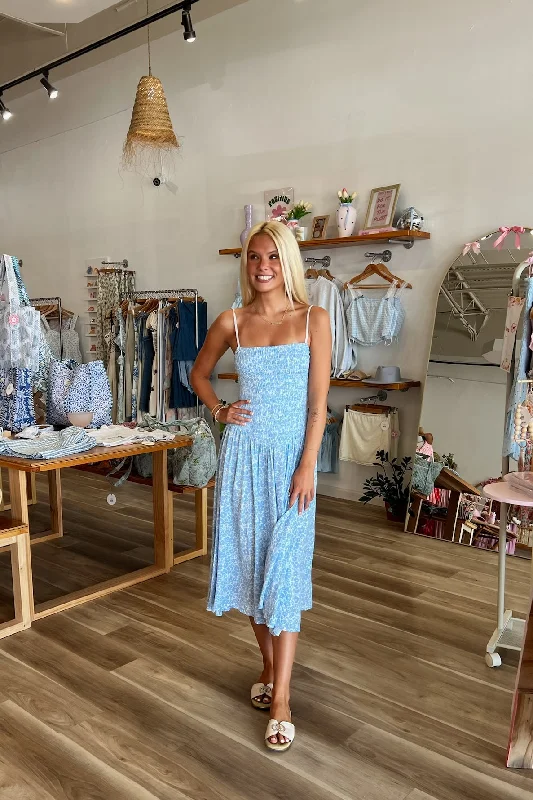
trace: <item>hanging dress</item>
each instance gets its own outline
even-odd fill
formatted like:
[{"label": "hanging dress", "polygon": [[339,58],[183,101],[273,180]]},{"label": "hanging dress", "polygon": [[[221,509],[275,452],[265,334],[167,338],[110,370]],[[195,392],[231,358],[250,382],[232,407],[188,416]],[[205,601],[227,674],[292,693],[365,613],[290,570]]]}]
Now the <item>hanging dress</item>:
[{"label": "hanging dress", "polygon": [[299,632],[301,611],[312,607],[311,571],[314,545],[316,500],[299,516],[297,502],[289,510],[289,491],[293,475],[300,462],[306,434],[310,356],[308,308],[305,342],[263,347],[241,347],[236,316],[233,310],[237,346],[235,361],[239,377],[240,399],[249,400],[253,418],[244,426],[232,424],[226,425],[220,452],[215,497],[210,586],[207,609],[219,616],[232,608],[254,618],[258,624],[266,624],[275,636],[284,631]]}]

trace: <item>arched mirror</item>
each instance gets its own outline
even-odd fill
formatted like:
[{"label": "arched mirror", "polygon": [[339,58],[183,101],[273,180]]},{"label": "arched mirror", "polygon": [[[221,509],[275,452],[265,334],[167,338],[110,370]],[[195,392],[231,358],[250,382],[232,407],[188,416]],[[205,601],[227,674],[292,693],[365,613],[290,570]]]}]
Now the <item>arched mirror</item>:
[{"label": "arched mirror", "polygon": [[[533,296],[528,255],[533,246],[531,228],[501,228],[465,245],[446,273],[439,292],[420,422],[411,489],[411,500],[406,522],[407,531],[481,549],[498,549],[499,507],[482,497],[483,485],[518,467],[519,458],[531,460],[530,448],[517,434],[529,418],[526,399],[533,382],[528,385],[531,357],[531,311]],[[508,530],[507,552],[518,554],[529,547],[533,531],[533,515],[524,510],[511,520]],[[521,421],[516,415],[523,403],[525,415]]]}]

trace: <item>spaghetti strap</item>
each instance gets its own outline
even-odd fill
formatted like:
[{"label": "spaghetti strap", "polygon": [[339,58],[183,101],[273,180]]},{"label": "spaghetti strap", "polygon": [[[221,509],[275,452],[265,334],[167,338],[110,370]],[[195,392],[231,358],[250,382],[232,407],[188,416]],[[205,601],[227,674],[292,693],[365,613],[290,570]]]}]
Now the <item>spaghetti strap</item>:
[{"label": "spaghetti strap", "polygon": [[313,306],[311,304],[308,309],[307,316],[306,327],[306,331],[305,344],[309,344],[309,326],[310,312]]},{"label": "spaghetti strap", "polygon": [[233,308],[232,310],[234,322],[234,326],[237,344],[237,349],[241,348],[240,347],[239,335],[238,328],[237,320],[236,316],[235,311]]}]

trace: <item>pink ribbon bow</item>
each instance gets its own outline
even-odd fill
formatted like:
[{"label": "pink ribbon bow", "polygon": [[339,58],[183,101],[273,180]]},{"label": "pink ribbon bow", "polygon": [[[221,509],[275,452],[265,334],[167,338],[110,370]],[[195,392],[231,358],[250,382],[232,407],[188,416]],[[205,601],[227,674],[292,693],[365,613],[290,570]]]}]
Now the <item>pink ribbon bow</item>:
[{"label": "pink ribbon bow", "polygon": [[494,248],[501,250],[504,241],[509,234],[509,233],[514,232],[515,234],[515,247],[520,250],[520,235],[525,232],[525,228],[522,226],[513,226],[509,227],[505,226],[501,226],[499,229],[501,235],[497,239],[494,244]]},{"label": "pink ribbon bow", "polygon": [[471,249],[474,254],[479,254],[480,250],[480,242],[476,241],[474,242],[469,242],[465,243],[462,253],[464,257]]}]

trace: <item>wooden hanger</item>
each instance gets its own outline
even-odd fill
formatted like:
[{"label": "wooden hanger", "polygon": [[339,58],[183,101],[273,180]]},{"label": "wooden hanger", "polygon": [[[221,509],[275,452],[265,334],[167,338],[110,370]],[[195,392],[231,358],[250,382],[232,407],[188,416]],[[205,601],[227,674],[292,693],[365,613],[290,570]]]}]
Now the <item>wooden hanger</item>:
[{"label": "wooden hanger", "polygon": [[314,268],[308,268],[305,273],[305,278],[308,279],[315,279],[319,277],[319,275],[318,271]]},{"label": "wooden hanger", "polygon": [[359,411],[364,413],[379,414],[389,414],[393,409],[393,407],[387,405],[383,405],[371,404],[359,403],[361,404],[347,405],[345,410],[350,410]]},{"label": "wooden hanger", "polygon": [[335,280],[334,279],[334,277],[329,271],[329,269],[324,267],[325,268],[320,268],[318,271],[319,276],[325,277],[327,279],[331,281]]},{"label": "wooden hanger", "polygon": [[[351,285],[355,285],[372,276],[377,275],[390,284],[397,283],[400,287],[404,283],[402,279],[392,274],[388,268],[383,262],[378,263],[372,263],[367,266],[364,271],[355,276],[345,284],[344,288],[347,288]],[[383,288],[382,285],[370,284],[359,286],[360,289],[376,289]],[[403,288],[412,289],[412,285],[406,282]]]}]

